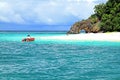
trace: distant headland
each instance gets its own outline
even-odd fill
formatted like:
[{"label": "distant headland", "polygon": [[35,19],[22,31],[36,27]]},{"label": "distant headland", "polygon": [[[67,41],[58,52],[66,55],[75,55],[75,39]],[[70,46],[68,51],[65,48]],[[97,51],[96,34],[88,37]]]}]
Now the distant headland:
[{"label": "distant headland", "polygon": [[85,30],[86,33],[91,33],[106,32],[120,32],[120,0],[108,0],[104,5],[104,3],[97,5],[94,7],[94,11],[95,13],[91,15],[88,19],[84,20],[74,23],[70,29],[67,33],[68,34],[76,34],[80,33],[81,30]]}]

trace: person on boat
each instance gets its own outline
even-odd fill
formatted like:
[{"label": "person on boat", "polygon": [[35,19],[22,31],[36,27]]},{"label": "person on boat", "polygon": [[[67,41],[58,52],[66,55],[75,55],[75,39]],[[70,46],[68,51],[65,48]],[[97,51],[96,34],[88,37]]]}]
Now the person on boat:
[{"label": "person on boat", "polygon": [[27,37],[23,39],[22,40],[23,43],[24,41],[27,42],[34,41],[36,39],[34,38],[33,38],[29,35],[27,35]]},{"label": "person on boat", "polygon": [[28,40],[32,37],[29,35],[28,35],[27,36],[24,40],[28,42],[30,41]]},{"label": "person on boat", "polygon": [[28,36],[26,37],[30,39],[32,37],[30,35],[26,35]]}]

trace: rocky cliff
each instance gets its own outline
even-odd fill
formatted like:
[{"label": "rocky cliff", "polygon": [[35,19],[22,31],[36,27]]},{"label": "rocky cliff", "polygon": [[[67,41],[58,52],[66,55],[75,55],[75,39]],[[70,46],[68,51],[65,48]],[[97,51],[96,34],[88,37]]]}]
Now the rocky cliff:
[{"label": "rocky cliff", "polygon": [[77,22],[74,24],[72,26],[68,32],[66,33],[69,34],[76,34],[80,33],[81,30],[85,30],[86,33],[92,33],[90,32],[95,33],[100,32],[100,29],[98,25],[99,25],[100,21],[98,19],[96,22],[92,22],[92,20],[90,19],[86,19],[88,20],[83,20],[79,22]]},{"label": "rocky cliff", "polygon": [[100,32],[100,30],[99,26],[98,26],[100,22],[99,21],[93,24],[92,23],[89,19],[88,20],[84,20],[79,22],[76,22],[70,29],[67,33],[70,34],[76,34],[80,33],[81,30],[85,30],[86,33],[92,33],[90,32],[95,33]]}]

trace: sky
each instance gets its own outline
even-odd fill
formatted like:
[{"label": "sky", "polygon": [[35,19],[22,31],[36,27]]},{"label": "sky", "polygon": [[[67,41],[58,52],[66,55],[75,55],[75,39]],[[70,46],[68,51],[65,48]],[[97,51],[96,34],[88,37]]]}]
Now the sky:
[{"label": "sky", "polygon": [[107,2],[107,0],[0,0],[0,30],[69,30],[70,28],[74,23],[83,19],[87,19],[90,15],[94,13],[94,6],[98,4]]}]

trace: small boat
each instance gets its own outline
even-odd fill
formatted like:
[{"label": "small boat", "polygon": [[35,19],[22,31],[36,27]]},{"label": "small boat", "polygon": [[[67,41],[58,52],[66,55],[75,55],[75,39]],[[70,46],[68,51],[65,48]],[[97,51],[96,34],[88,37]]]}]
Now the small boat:
[{"label": "small boat", "polygon": [[27,42],[34,41],[36,39],[34,38],[25,38],[21,40],[23,41],[21,42]]}]

